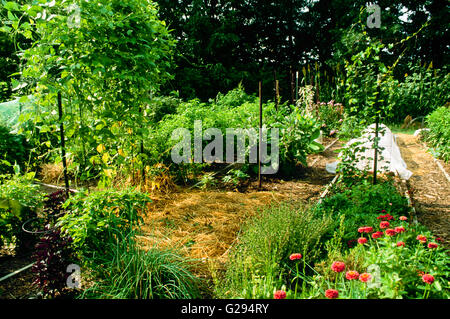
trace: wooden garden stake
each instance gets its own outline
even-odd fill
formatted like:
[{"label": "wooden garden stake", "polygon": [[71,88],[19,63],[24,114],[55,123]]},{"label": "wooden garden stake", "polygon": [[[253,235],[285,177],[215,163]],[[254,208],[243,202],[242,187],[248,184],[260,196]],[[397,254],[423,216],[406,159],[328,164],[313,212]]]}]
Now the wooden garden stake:
[{"label": "wooden garden stake", "polygon": [[69,196],[69,181],[67,171],[67,164],[66,157],[65,144],[64,127],[63,120],[62,101],[61,92],[59,91],[57,95],[57,99],[60,127],[61,149],[61,150],[63,166],[63,172],[64,176],[65,186],[66,195]]},{"label": "wooden garden stake", "polygon": [[275,107],[277,111],[278,109],[278,82],[275,68],[273,71],[274,81],[274,85],[275,101]]},{"label": "wooden garden stake", "polygon": [[261,189],[262,182],[261,179],[261,157],[262,151],[261,153],[262,137],[262,83],[260,80],[259,85],[259,135],[258,154],[258,188]]},{"label": "wooden garden stake", "polygon": [[378,156],[378,140],[379,120],[378,105],[379,101],[380,87],[380,82],[378,82],[377,89],[376,99],[375,104],[375,113],[376,111],[375,118],[376,116],[375,123],[375,132],[374,153],[374,166],[373,171],[374,169],[373,176],[373,184],[375,185],[377,182],[377,176]]}]

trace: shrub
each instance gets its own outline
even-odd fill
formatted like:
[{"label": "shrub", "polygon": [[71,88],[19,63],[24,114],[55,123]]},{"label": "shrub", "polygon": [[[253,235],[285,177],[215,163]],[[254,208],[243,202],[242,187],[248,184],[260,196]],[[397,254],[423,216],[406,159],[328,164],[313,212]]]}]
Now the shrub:
[{"label": "shrub", "polygon": [[32,248],[30,245],[35,238],[22,231],[22,224],[28,220],[37,216],[37,211],[42,205],[44,196],[40,191],[39,185],[33,183],[34,179],[34,173],[29,173],[25,175],[20,175],[17,169],[16,174],[10,178],[6,176],[1,177],[0,192],[0,245],[7,243],[15,243],[16,249],[23,249]]},{"label": "shrub", "polygon": [[230,254],[227,271],[224,279],[217,288],[218,294],[222,294],[228,297],[259,298],[266,298],[273,293],[274,284],[283,284],[284,274],[290,254],[299,252],[312,263],[319,258],[321,251],[320,241],[323,234],[327,232],[332,222],[330,218],[323,216],[315,216],[311,210],[304,207],[299,202],[285,202],[268,207],[256,218],[250,221],[243,229],[237,246],[233,248]]},{"label": "shrub", "polygon": [[344,215],[345,217],[344,224],[345,228],[345,232],[342,237],[345,244],[354,239],[357,234],[358,227],[365,226],[375,226],[377,221],[376,217],[383,214],[394,214],[408,215],[409,211],[408,203],[406,198],[400,195],[392,182],[388,181],[374,185],[369,182],[364,182],[350,189],[344,189],[325,199],[320,203],[316,205],[314,209],[319,217],[323,214],[332,214],[334,222],[333,227],[337,230],[340,220],[339,216]]},{"label": "shrub", "polygon": [[106,254],[107,244],[119,240],[129,233],[133,226],[139,225],[143,220],[140,214],[146,203],[151,202],[150,198],[145,194],[136,191],[128,190],[123,191],[105,190],[88,194],[81,193],[69,198],[62,207],[70,212],[58,219],[58,224],[65,233],[73,239],[73,245],[80,257],[85,257],[87,262],[99,254]]},{"label": "shrub", "polygon": [[416,65],[410,65],[410,70],[405,76],[403,81],[395,81],[390,85],[387,99],[390,106],[390,111],[388,116],[388,120],[393,122],[400,123],[409,115],[414,118],[428,114],[449,101],[450,83],[449,79],[450,75],[446,68],[440,69],[435,69],[429,64],[424,66]]},{"label": "shrub", "polygon": [[[365,251],[365,266],[369,268],[370,264],[378,273],[374,279],[373,288],[368,295],[373,298],[431,298],[448,299],[450,296],[448,288],[448,284],[450,273],[450,258],[447,250],[439,245],[436,249],[427,247],[427,243],[433,241],[437,241],[431,233],[423,225],[411,226],[404,224],[406,231],[391,237],[387,236],[376,240],[377,244],[371,244]],[[424,283],[421,277],[424,274],[430,274],[434,276],[435,282],[431,285]],[[417,238],[418,234],[423,235],[428,239],[426,243],[420,243]],[[391,229],[401,223],[391,221]],[[406,244],[402,247],[396,246],[399,240]]]},{"label": "shrub", "polygon": [[83,293],[83,297],[92,298],[125,299],[183,299],[199,297],[198,280],[190,271],[190,261],[169,250],[160,250],[155,248],[145,251],[137,246],[132,235],[122,240],[108,244],[110,254],[98,258],[94,271],[97,275],[96,282],[93,287],[89,288]]},{"label": "shrub", "polygon": [[450,107],[440,107],[432,113],[428,115],[426,119],[427,125],[430,131],[425,133],[425,140],[432,146],[433,150],[437,156],[448,162],[450,158]]},{"label": "shrub", "polygon": [[327,136],[333,136],[338,133],[342,124],[343,120],[343,107],[341,103],[336,103],[332,100],[327,103],[323,102],[318,104],[318,116],[320,120],[321,124],[321,129],[325,134]]},{"label": "shrub", "polygon": [[13,173],[13,169],[11,164],[17,163],[20,167],[24,167],[29,157],[30,147],[26,140],[22,135],[14,134],[10,133],[8,128],[0,125],[0,174],[9,174]]}]

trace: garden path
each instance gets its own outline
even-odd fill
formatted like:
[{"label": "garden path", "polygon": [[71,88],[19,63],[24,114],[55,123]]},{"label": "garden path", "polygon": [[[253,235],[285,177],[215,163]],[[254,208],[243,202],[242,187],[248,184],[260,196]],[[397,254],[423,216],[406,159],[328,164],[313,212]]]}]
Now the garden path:
[{"label": "garden path", "polygon": [[[400,148],[402,156],[407,165],[408,169],[412,171],[413,175],[408,181],[411,192],[411,197],[417,212],[418,221],[426,226],[437,236],[443,239],[445,247],[449,248],[450,244],[450,184],[435,162],[432,156],[421,142],[419,138],[412,135],[397,133],[398,138],[397,142]],[[449,173],[450,165],[440,161],[447,173]]]}]

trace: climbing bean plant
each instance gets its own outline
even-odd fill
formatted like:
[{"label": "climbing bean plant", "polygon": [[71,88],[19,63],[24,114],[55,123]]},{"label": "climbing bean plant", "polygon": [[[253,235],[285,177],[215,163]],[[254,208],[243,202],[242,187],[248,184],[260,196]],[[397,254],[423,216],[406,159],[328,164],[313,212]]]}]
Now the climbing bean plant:
[{"label": "climbing bean plant", "polygon": [[149,0],[109,0],[87,1],[35,0],[23,5],[8,1],[5,6],[8,11],[7,17],[3,17],[4,25],[1,31],[9,33],[12,38],[22,36],[31,40],[31,45],[26,48],[16,47],[21,58],[21,81],[15,86],[29,91],[38,98],[33,110],[21,119],[26,122],[33,121],[32,129],[28,131],[29,137],[44,132],[56,132],[59,125],[56,100],[57,92],[61,92],[64,111],[63,121],[67,132],[69,163],[86,178],[100,175],[113,178],[118,168],[128,170],[145,164],[145,145],[140,143],[148,132],[147,106],[153,92],[157,92],[161,84],[171,76],[167,71],[171,64],[172,51],[175,43],[163,21],[158,20],[158,5]]}]

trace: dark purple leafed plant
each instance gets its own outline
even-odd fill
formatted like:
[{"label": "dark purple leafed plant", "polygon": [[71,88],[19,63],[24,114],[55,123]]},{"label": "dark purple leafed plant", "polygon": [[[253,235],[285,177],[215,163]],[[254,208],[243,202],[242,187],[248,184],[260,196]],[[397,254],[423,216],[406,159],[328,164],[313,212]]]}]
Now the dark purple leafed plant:
[{"label": "dark purple leafed plant", "polygon": [[34,284],[38,286],[46,297],[53,297],[63,295],[67,279],[70,273],[67,273],[67,266],[73,263],[75,259],[75,255],[71,246],[72,239],[62,235],[60,230],[52,228],[47,224],[46,229],[47,233],[41,237],[36,247],[35,254],[34,252],[35,263],[32,268],[32,270],[35,276]]}]

